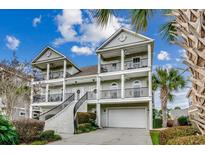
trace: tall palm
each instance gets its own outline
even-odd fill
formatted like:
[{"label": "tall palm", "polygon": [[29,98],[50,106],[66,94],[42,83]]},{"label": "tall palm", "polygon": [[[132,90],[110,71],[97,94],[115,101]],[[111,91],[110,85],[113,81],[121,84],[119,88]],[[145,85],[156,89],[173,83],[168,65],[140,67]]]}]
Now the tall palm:
[{"label": "tall palm", "polygon": [[166,127],[167,125],[167,105],[169,101],[173,101],[174,97],[173,92],[174,91],[178,90],[180,88],[184,88],[184,87],[186,83],[182,75],[179,74],[178,70],[171,68],[173,69],[169,69],[157,68],[155,74],[153,74],[152,79],[152,89],[155,91],[159,89],[160,91],[161,108],[162,112],[163,127]]},{"label": "tall palm", "polygon": [[[205,75],[205,10],[197,9],[179,9],[175,10],[161,10],[162,13],[166,15],[171,16],[170,21],[166,24],[162,26],[161,31],[163,35],[163,38],[167,39],[170,42],[178,45],[185,49],[186,55],[184,62],[189,68],[191,75],[192,87],[189,92],[188,95],[192,103],[192,106],[196,108],[197,110],[194,115],[192,120],[196,125],[203,135],[205,135]],[[135,26],[137,31],[142,30],[146,30],[147,26],[148,26],[149,18],[153,16],[156,12],[156,10],[132,10],[131,13],[132,24]],[[102,10],[97,10],[96,17],[99,24],[104,25],[109,21],[111,16],[116,10],[108,10],[110,11]]]}]

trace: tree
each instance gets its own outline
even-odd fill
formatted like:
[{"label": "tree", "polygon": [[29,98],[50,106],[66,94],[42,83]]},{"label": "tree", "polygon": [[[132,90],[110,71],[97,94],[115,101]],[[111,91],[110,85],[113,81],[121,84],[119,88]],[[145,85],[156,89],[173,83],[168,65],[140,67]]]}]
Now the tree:
[{"label": "tree", "polygon": [[27,69],[27,64],[21,63],[15,59],[15,63],[13,59],[10,63],[10,61],[2,60],[4,61],[0,62],[1,69],[0,70],[0,97],[1,97],[3,101],[2,102],[5,108],[6,115],[11,119],[13,118],[13,113],[15,108],[18,104],[18,99],[21,98],[26,98],[27,102],[25,107],[29,108],[28,107],[30,102],[30,89],[29,84],[31,77],[25,74],[24,71],[25,70]]},{"label": "tree", "polygon": [[182,109],[178,106],[177,106],[173,109],[176,110],[180,110]]},{"label": "tree", "polygon": [[[205,135],[205,91],[205,47],[205,10],[199,9],[179,9],[175,10],[161,10],[162,14],[166,15],[171,17],[168,23],[162,26],[160,30],[163,38],[170,42],[178,45],[185,49],[186,55],[184,62],[188,67],[190,71],[191,75],[192,87],[188,94],[193,106],[198,110],[193,113],[197,113],[193,116],[192,115],[192,120],[196,125],[202,134]],[[135,27],[137,31],[141,30],[145,31],[148,25],[149,19],[151,17],[155,14],[156,10],[132,10],[130,19],[132,19],[132,23]],[[113,13],[115,13],[115,10],[97,10],[94,16],[97,20],[99,24],[104,25],[110,20]]]},{"label": "tree", "polygon": [[167,105],[169,101],[173,101],[174,97],[173,92],[174,91],[178,90],[180,88],[184,88],[186,82],[183,77],[179,74],[178,70],[171,68],[173,69],[169,69],[157,68],[155,74],[153,74],[152,79],[152,89],[155,91],[159,89],[160,91],[161,108],[162,112],[163,127],[166,127],[167,125]]}]

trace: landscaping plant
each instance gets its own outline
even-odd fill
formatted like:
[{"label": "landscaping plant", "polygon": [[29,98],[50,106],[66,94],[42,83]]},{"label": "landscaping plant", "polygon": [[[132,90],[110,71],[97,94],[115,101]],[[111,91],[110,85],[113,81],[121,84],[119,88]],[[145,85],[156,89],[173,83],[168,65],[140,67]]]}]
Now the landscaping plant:
[{"label": "landscaping plant", "polygon": [[12,145],[10,144],[14,145],[19,143],[18,135],[16,130],[12,123],[10,122],[6,116],[2,115],[0,115],[0,144],[7,145]]},{"label": "landscaping plant", "polygon": [[204,145],[205,143],[205,136],[203,135],[193,135],[191,136],[179,137],[172,139],[167,142],[168,145]]},{"label": "landscaping plant", "polygon": [[188,123],[188,117],[184,116],[182,116],[177,119],[178,120],[178,124],[181,126],[185,126],[188,125],[189,121]]}]

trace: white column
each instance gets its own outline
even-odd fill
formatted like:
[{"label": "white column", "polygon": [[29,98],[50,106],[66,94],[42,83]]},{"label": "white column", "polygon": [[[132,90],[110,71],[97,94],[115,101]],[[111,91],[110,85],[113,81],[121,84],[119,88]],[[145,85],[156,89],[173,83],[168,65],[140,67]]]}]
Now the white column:
[{"label": "white column", "polygon": [[151,61],[152,57],[151,55],[153,54],[151,54],[152,50],[151,52],[152,48],[151,50],[151,44],[148,44],[148,67],[151,67],[152,59]]},{"label": "white column", "polygon": [[30,104],[29,113],[29,118],[32,118],[32,104]]},{"label": "white column", "polygon": [[152,106],[152,101],[153,100],[149,101],[149,128],[150,130],[153,129],[153,115],[152,111],[153,113]]},{"label": "white column", "polygon": [[33,83],[34,79],[32,79],[31,82],[31,93],[30,100],[30,104],[29,117],[32,118],[32,107],[33,99],[33,95],[34,89],[33,89],[34,87]]},{"label": "white column", "polygon": [[99,100],[101,96],[100,97],[101,88],[100,90],[101,86],[101,80],[99,76],[97,76],[97,88],[96,86],[97,92],[97,97],[96,95],[97,99],[98,100]]},{"label": "white column", "polygon": [[121,49],[121,70],[124,70],[124,51],[125,50]]},{"label": "white column", "polygon": [[50,69],[50,65],[51,64],[47,63],[47,78],[45,79],[49,80]]},{"label": "white column", "polygon": [[48,102],[48,94],[49,88],[49,84],[46,84],[46,93],[45,98],[46,96],[46,102]]},{"label": "white column", "polygon": [[100,128],[101,128],[101,105],[102,104],[98,103],[96,105],[96,111],[97,115],[96,113],[97,117],[97,123]]},{"label": "white column", "polygon": [[124,83],[125,81],[124,76],[126,75],[122,74],[121,77],[121,98],[124,98],[124,94],[125,88]]},{"label": "white column", "polygon": [[66,78],[66,64],[67,64],[65,59],[64,61],[64,66],[63,77]]},{"label": "white column", "polygon": [[63,98],[63,102],[65,100],[66,94],[65,96],[66,92],[66,88],[65,79],[63,81],[63,96],[62,94]]},{"label": "white column", "polygon": [[102,55],[98,54],[98,75],[101,71],[101,56]]},{"label": "white column", "polygon": [[151,69],[148,73],[148,96],[151,97],[152,97],[152,76]]}]

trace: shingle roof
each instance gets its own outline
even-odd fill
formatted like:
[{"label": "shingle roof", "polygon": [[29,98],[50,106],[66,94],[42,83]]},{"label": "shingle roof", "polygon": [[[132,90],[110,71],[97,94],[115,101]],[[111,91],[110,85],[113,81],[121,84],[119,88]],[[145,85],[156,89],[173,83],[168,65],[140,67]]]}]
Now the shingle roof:
[{"label": "shingle roof", "polygon": [[86,76],[91,75],[96,75],[97,73],[97,69],[98,69],[97,65],[92,65],[94,66],[89,66],[80,68],[81,71],[80,72],[75,74],[69,77],[71,77]]}]

